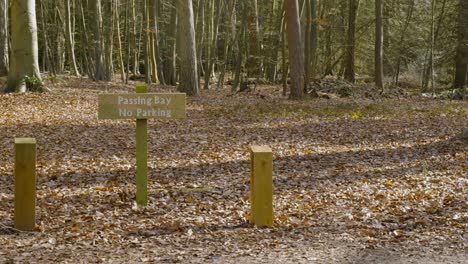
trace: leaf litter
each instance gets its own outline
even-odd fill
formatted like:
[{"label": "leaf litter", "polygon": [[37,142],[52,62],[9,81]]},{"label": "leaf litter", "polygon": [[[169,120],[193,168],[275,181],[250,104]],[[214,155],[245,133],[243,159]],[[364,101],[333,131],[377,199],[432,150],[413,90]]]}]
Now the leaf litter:
[{"label": "leaf litter", "polygon": [[[135,125],[133,120],[105,121],[97,119],[97,94],[114,92],[133,92],[134,87],[113,83],[96,83],[70,77],[56,86],[54,93],[1,94],[0,102],[0,262],[43,262],[58,261],[81,262],[222,262],[331,263],[362,260],[372,262],[372,255],[402,262],[412,258],[421,263],[436,261],[456,263],[466,257],[468,212],[467,197],[467,142],[457,137],[467,124],[466,101],[446,101],[417,98],[379,99],[351,98],[317,99],[292,102],[282,98],[278,87],[264,86],[249,93],[232,94],[224,90],[203,91],[203,96],[188,99],[186,120],[149,120],[149,205],[143,209],[135,205]],[[13,141],[14,137],[36,137],[38,144],[37,179],[37,227],[34,233],[23,233],[13,229]],[[260,229],[249,225],[249,145],[268,144],[274,151],[274,201],[275,223],[272,229]],[[150,92],[174,91],[173,87],[151,86]]]}]

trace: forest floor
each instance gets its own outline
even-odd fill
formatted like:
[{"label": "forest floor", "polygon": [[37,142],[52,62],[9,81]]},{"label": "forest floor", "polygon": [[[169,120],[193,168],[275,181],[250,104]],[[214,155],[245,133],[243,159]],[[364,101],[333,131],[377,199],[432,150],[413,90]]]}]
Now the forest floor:
[{"label": "forest floor", "polygon": [[[183,120],[149,120],[149,205],[145,208],[135,207],[135,124],[133,120],[97,120],[97,95],[101,93],[134,92],[134,84],[92,82],[85,79],[63,77],[50,85],[54,93],[0,94],[0,263],[139,263],[143,262],[244,263],[468,263],[468,191],[468,142],[459,135],[468,124],[468,101],[435,100],[414,96],[379,98],[355,97],[290,101],[280,95],[280,87],[262,86],[251,92],[233,94],[226,90],[203,91],[200,97],[187,99],[187,118]],[[35,137],[38,143],[37,180],[37,227],[35,232],[20,232],[13,228],[13,166],[15,137]],[[274,159],[274,227],[269,229],[249,226],[249,145],[264,144],[272,147]],[[172,87],[150,86],[150,92],[173,91]]]}]

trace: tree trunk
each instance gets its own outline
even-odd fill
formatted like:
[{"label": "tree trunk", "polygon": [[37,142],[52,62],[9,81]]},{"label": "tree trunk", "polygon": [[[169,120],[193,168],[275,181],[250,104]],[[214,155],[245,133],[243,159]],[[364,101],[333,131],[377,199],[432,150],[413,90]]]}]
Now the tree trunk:
[{"label": "tree trunk", "polygon": [[123,82],[125,82],[126,78],[126,76],[124,64],[123,51],[121,37],[120,23],[120,19],[119,10],[120,2],[119,0],[115,0],[113,10],[115,18],[115,22],[117,34],[118,53],[119,55],[119,65],[121,76],[122,83]]},{"label": "tree trunk", "polygon": [[171,17],[169,29],[169,36],[167,42],[169,47],[169,51],[166,57],[166,63],[165,67],[167,72],[166,78],[168,84],[172,85],[176,85],[176,50],[177,40],[176,42],[177,36],[177,26],[178,22],[177,13],[178,10],[173,6],[171,9]]},{"label": "tree trunk", "polygon": [[101,27],[102,23],[101,6],[101,0],[94,0],[90,3],[92,9],[94,24],[93,30],[94,44],[94,48],[95,70],[93,80],[97,81],[98,80],[104,80],[105,78],[103,60],[102,48],[101,37]]},{"label": "tree trunk", "polygon": [[8,63],[9,59],[8,44],[8,5],[7,0],[0,0],[0,77],[9,75],[8,74],[8,67],[9,67]]},{"label": "tree trunk", "polygon": [[74,47],[74,40],[72,28],[71,11],[70,0],[66,0],[66,8],[65,6],[66,14],[66,19],[65,17],[66,25],[66,43],[67,45],[70,64],[72,74],[76,76],[80,76],[80,74],[77,66]]},{"label": "tree trunk", "polygon": [[350,82],[354,83],[355,79],[355,37],[356,23],[357,13],[359,2],[359,0],[349,0],[349,18],[348,23],[347,44],[345,61],[345,71],[344,75],[346,80]]},{"label": "tree trunk", "polygon": [[107,81],[111,81],[114,72],[113,65],[113,45],[114,25],[113,4],[113,0],[108,0],[104,2],[104,13],[108,18],[104,20],[104,30],[102,31],[104,36],[104,80]]},{"label": "tree trunk", "polygon": [[179,21],[178,25],[180,41],[180,57],[181,61],[180,74],[180,80],[178,90],[192,96],[197,96],[199,93],[198,80],[197,67],[196,44],[194,24],[194,20],[192,0],[177,0],[178,21]]},{"label": "tree trunk", "polygon": [[236,46],[237,48],[237,52],[236,65],[234,73],[234,80],[231,89],[232,92],[236,92],[241,82],[242,76],[242,66],[244,58],[245,49],[246,35],[248,19],[247,10],[246,12],[247,5],[247,1],[241,1],[240,4],[241,8],[240,13],[242,14],[241,27],[238,34]]},{"label": "tree trunk", "polygon": [[396,64],[395,81],[395,85],[398,85],[399,81],[400,69],[401,65],[401,61],[403,57],[403,45],[405,37],[407,33],[408,28],[413,15],[414,8],[415,2],[414,4],[414,0],[409,0],[409,5],[405,22],[403,29],[401,33],[400,38],[398,45],[398,56]]},{"label": "tree trunk", "polygon": [[151,14],[150,18],[151,22],[150,28],[151,27],[152,38],[154,55],[156,61],[155,62],[155,69],[157,77],[157,78],[161,84],[165,85],[165,80],[163,72],[163,67],[161,58],[161,54],[159,46],[159,36],[157,18],[157,0],[150,0],[151,2]]},{"label": "tree trunk", "polygon": [[315,78],[317,65],[318,53],[318,35],[319,29],[318,31],[317,14],[317,0],[310,0],[311,4],[311,37],[311,52],[310,57],[311,61],[310,76],[311,78]]},{"label": "tree trunk", "polygon": [[305,43],[304,48],[305,52],[305,68],[304,87],[304,92],[307,92],[306,87],[310,80],[310,76],[311,57],[311,26],[312,22],[311,5],[310,0],[305,0],[306,23],[305,28]]},{"label": "tree trunk", "polygon": [[37,28],[35,4],[35,0],[13,0],[11,6],[11,62],[9,70],[8,81],[6,91],[11,92],[42,91],[44,87],[43,88],[38,62],[38,49]]},{"label": "tree trunk", "polygon": [[[226,25],[225,36],[223,51],[223,60],[221,68],[221,72],[218,81],[217,88],[219,89],[224,87],[225,74],[228,62],[228,60],[229,44],[233,42],[235,34],[235,23],[234,19],[235,7],[237,1],[233,0],[228,8],[228,25]],[[231,31],[230,35],[229,31]]]},{"label": "tree trunk", "polygon": [[298,0],[285,0],[286,8],[287,30],[287,35],[289,51],[289,59],[291,80],[290,95],[290,99],[300,99],[303,97],[304,65],[304,57],[301,46],[301,37],[299,15]]},{"label": "tree trunk", "polygon": [[456,64],[455,66],[456,70],[454,84],[454,88],[461,88],[465,86],[467,82],[468,66],[468,2],[465,0],[459,0],[458,19],[458,45],[455,58]]},{"label": "tree trunk", "polygon": [[248,12],[248,32],[249,40],[248,56],[246,64],[247,72],[248,77],[259,77],[262,75],[260,53],[261,52],[260,47],[258,13],[258,7],[257,0],[245,0],[248,4],[248,10],[244,10]]},{"label": "tree trunk", "polygon": [[384,89],[383,76],[383,11],[382,0],[376,0],[375,5],[376,14],[376,18],[375,47],[375,82],[376,86],[382,90]]},{"label": "tree trunk", "polygon": [[212,3],[211,10],[212,18],[210,23],[212,23],[212,30],[210,38],[209,50],[207,60],[207,71],[205,77],[204,89],[209,89],[209,86],[212,73],[214,69],[214,64],[216,59],[217,41],[218,31],[220,19],[220,15],[219,14],[221,10],[222,6],[222,0],[217,0]]},{"label": "tree trunk", "polygon": [[54,51],[55,53],[55,60],[54,64],[56,65],[56,70],[59,74],[64,72],[66,48],[65,29],[64,31],[65,19],[64,21],[65,15],[65,6],[63,0],[56,0],[53,6],[54,11],[55,9],[55,14],[54,21],[57,28],[53,30],[54,38],[52,43],[56,44]]}]

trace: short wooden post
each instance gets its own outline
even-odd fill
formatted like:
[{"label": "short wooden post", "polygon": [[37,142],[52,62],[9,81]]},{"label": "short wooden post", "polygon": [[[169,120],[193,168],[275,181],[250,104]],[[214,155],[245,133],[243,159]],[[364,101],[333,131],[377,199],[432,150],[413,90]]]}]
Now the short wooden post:
[{"label": "short wooden post", "polygon": [[[148,140],[147,131],[147,119],[137,119],[136,122],[136,201],[138,205],[147,206],[147,163],[148,155],[147,138]],[[136,93],[147,93],[147,84],[141,84],[136,86]]]},{"label": "short wooden post", "polygon": [[273,165],[272,162],[272,150],[267,146],[252,146],[251,149],[251,214],[251,223],[261,227],[271,227],[273,224],[273,195],[272,172]]},{"label": "short wooden post", "polygon": [[14,184],[15,188],[14,195],[14,223],[16,229],[27,231],[32,231],[35,227],[35,214],[36,192],[36,140],[33,138],[15,138],[15,153]]}]

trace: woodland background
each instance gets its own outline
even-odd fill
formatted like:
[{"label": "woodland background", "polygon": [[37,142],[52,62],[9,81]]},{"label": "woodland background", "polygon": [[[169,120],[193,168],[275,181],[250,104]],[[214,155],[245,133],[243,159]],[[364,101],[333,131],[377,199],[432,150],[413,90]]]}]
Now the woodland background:
[{"label": "woodland background", "polygon": [[[315,0],[254,0],[244,1],[228,0],[196,1],[138,0],[79,1],[71,0],[17,1],[1,0],[0,5],[0,65],[0,76],[6,76],[8,69],[8,26],[12,32],[19,23],[8,23],[9,3],[23,2],[28,4],[37,18],[38,68],[52,78],[58,74],[86,75],[93,80],[111,80],[116,73],[125,83],[131,78],[141,78],[147,82],[175,85],[189,71],[198,81],[187,89],[197,91],[200,84],[206,89],[213,85],[221,89],[228,79],[233,91],[238,90],[243,82],[248,84],[250,79],[256,82],[283,83],[286,91],[289,73],[291,77],[291,97],[302,98],[301,88],[310,93],[309,81],[331,76],[351,82],[360,81],[375,82],[377,87],[409,86],[426,91],[450,87],[461,88],[466,85],[468,50],[468,3],[464,0],[394,0],[390,1],[344,0],[319,1]],[[187,57],[194,57],[196,61],[189,61],[191,68],[183,70]],[[36,72],[27,76],[41,79]]]}]

